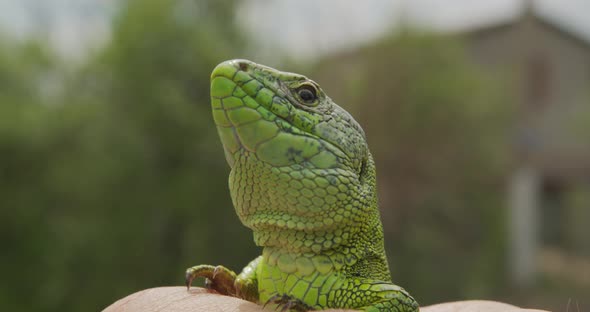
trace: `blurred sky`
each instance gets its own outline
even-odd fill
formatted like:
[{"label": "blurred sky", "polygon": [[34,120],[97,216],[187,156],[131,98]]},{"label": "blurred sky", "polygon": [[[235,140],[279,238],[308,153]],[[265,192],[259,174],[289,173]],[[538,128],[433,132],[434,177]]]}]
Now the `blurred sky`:
[{"label": "blurred sky", "polygon": [[[461,0],[365,0],[361,2],[354,0],[283,0],[279,1],[263,0],[248,0],[243,2],[238,14],[239,20],[252,35],[259,40],[258,44],[266,54],[272,54],[277,47],[295,58],[306,58],[371,40],[400,25],[402,21],[421,28],[433,28],[446,31],[467,29],[471,27],[492,24],[510,19],[519,14],[526,0],[505,0],[483,1]],[[0,5],[0,31],[20,38],[33,34],[47,37],[55,46],[59,52],[67,56],[79,57],[108,38],[110,19],[117,10],[116,0],[1,0]],[[537,0],[533,3],[539,13],[590,40],[590,0]]]}]

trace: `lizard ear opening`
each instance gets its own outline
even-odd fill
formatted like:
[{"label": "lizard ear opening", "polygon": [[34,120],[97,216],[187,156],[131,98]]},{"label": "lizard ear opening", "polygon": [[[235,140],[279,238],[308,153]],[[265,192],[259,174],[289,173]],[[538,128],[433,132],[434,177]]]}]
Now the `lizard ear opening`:
[{"label": "lizard ear opening", "polygon": [[366,173],[367,165],[367,158],[363,158],[360,168],[359,172],[359,176],[360,178],[364,177],[365,173]]}]

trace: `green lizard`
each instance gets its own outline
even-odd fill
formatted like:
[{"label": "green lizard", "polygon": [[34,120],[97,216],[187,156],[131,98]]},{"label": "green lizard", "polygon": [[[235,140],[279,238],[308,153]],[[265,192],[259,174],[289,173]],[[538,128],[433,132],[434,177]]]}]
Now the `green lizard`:
[{"label": "green lizard", "polygon": [[334,103],[315,82],[301,75],[283,72],[245,60],[231,60],[219,64],[213,71],[211,77],[211,97],[213,117],[230,167],[229,186],[232,200],[241,222],[253,231],[255,244],[264,248],[262,254],[245,267],[240,275],[222,266],[200,265],[187,269],[186,282],[188,288],[196,277],[206,277],[206,287],[227,295],[234,296],[257,303],[271,304],[286,310],[304,311],[313,309],[346,308],[370,311],[419,311],[418,304],[404,289],[392,283],[383,244],[383,232],[377,203],[375,166],[367,145],[363,130],[350,114]]}]

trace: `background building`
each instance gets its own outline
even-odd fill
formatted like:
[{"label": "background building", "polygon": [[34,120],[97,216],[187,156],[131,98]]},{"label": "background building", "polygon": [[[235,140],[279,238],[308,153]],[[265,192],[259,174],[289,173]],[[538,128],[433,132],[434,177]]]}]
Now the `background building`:
[{"label": "background building", "polygon": [[[466,41],[471,57],[486,70],[509,82],[511,87],[509,91],[516,104],[513,140],[515,165],[511,186],[512,258],[514,275],[519,283],[531,283],[538,262],[546,271],[548,264],[542,262],[542,255],[551,247],[562,246],[559,251],[580,257],[590,255],[590,231],[583,220],[590,220],[590,135],[589,131],[590,119],[590,41],[548,18],[537,15],[531,1],[521,14],[510,21],[474,30],[466,35]],[[570,264],[572,270],[583,270]]]}]

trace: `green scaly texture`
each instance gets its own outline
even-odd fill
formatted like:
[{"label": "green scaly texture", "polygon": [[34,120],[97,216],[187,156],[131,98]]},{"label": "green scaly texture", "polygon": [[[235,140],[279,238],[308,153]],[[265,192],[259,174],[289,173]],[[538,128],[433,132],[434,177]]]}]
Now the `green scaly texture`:
[{"label": "green scaly texture", "polygon": [[344,308],[372,311],[418,311],[418,304],[404,289],[392,283],[383,244],[383,232],[377,203],[375,166],[367,145],[363,130],[350,114],[334,103],[315,82],[301,75],[283,72],[245,60],[233,60],[220,63],[211,74],[211,99],[213,115],[231,171],[229,178],[230,193],[237,214],[244,225],[252,229],[255,243],[263,248],[263,254],[253,261],[238,275],[222,266],[199,265],[188,269],[186,274],[187,286],[197,277],[205,277],[207,287],[224,294],[238,297],[261,304],[268,304],[287,310],[303,311],[315,309]]}]

